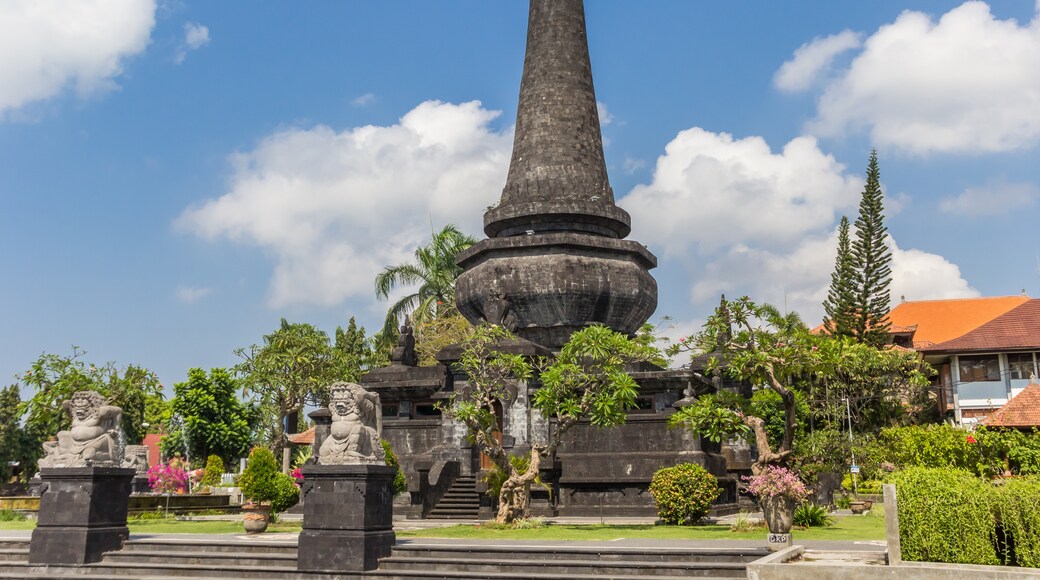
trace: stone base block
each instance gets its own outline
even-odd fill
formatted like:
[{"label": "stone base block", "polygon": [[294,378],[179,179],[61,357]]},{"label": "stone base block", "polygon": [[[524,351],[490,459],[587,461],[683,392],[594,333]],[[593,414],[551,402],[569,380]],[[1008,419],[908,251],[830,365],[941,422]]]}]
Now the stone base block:
[{"label": "stone base block", "polygon": [[360,572],[377,569],[380,559],[389,556],[396,541],[394,532],[390,531],[304,530],[299,534],[298,563],[298,570],[305,571],[350,572]]},{"label": "stone base block", "polygon": [[303,528],[299,536],[297,568],[302,571],[345,572],[361,572],[378,568],[378,559],[389,556],[395,542],[395,535],[392,529],[393,501],[393,481],[397,469],[383,465],[311,465],[303,467],[304,483],[300,490],[305,494]]},{"label": "stone base block", "polygon": [[29,560],[30,564],[74,564],[79,565],[101,561],[103,554],[108,551],[119,550],[129,537],[129,528],[125,526],[92,528],[78,527],[52,527],[38,528],[33,532],[30,543]]},{"label": "stone base block", "polygon": [[135,470],[115,467],[80,467],[76,468],[45,468],[41,470],[42,492],[37,526],[32,534],[29,553],[29,562],[35,564],[86,564],[100,561],[104,552],[118,549],[129,536],[127,525],[128,502]]}]

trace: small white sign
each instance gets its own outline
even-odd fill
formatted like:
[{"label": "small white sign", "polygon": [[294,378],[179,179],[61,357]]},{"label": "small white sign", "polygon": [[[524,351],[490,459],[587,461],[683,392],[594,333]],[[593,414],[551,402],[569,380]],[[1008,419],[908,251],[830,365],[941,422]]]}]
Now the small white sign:
[{"label": "small white sign", "polygon": [[771,544],[787,544],[791,542],[791,538],[790,534],[776,534],[770,533],[767,538],[767,542]]},{"label": "small white sign", "polygon": [[850,472],[856,474],[860,473],[860,466],[856,465],[852,465],[850,468]]}]

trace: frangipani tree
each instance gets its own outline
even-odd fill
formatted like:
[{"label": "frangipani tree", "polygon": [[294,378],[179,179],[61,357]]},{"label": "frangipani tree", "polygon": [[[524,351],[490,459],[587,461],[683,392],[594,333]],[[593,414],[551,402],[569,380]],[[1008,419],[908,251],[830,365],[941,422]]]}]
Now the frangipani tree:
[{"label": "frangipani tree", "polygon": [[[497,522],[508,523],[525,516],[529,503],[531,485],[538,476],[541,461],[555,453],[567,432],[583,419],[598,427],[612,427],[625,422],[627,410],[634,408],[639,386],[625,370],[626,365],[640,361],[657,359],[660,355],[655,349],[602,326],[591,326],[575,333],[556,357],[529,360],[520,355],[502,353],[497,345],[514,337],[502,327],[485,325],[477,328],[464,343],[458,368],[468,376],[469,388],[455,392],[444,407],[445,414],[466,424],[475,445],[507,476],[501,487]],[[546,442],[532,445],[529,467],[523,473],[517,469],[495,435],[498,426],[495,405],[507,406],[511,401],[510,388],[530,379],[538,371],[541,386],[532,397],[531,406],[551,422]]]}]

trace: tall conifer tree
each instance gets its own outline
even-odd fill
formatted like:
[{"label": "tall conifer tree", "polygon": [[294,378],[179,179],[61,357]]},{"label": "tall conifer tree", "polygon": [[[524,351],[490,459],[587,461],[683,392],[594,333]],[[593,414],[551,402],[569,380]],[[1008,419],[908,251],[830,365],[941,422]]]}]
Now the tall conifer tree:
[{"label": "tall conifer tree", "polygon": [[884,224],[883,205],[883,195],[880,187],[877,151],[873,149],[870,156],[865,187],[861,199],[858,218],[855,223],[856,233],[851,249],[852,265],[856,273],[856,295],[852,314],[854,321],[851,334],[857,341],[880,347],[886,343],[890,324],[887,318],[890,302],[891,264],[892,254],[885,244],[887,229]]},{"label": "tall conifer tree", "polygon": [[849,228],[849,219],[843,215],[839,226],[838,241],[838,249],[827,297],[824,304],[828,332],[836,336],[852,336],[855,322],[854,317],[857,288],[857,273],[853,265],[853,260],[850,247]]}]

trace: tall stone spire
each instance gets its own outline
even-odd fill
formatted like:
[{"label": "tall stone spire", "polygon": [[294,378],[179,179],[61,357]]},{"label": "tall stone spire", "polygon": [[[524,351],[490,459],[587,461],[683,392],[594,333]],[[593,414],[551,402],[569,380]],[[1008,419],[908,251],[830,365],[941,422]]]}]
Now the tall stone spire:
[{"label": "tall stone spire", "polygon": [[527,42],[510,169],[500,204],[485,214],[485,232],[490,238],[548,231],[580,231],[622,239],[630,232],[629,214],[615,205],[605,166],[600,125],[586,36],[583,0],[531,0]]},{"label": "tall stone spire", "polygon": [[457,255],[457,262],[465,270],[456,283],[456,302],[461,313],[474,323],[486,322],[505,326],[525,339],[551,349],[560,347],[576,329],[599,323],[628,334],[636,332],[657,307],[657,285],[648,270],[656,266],[656,257],[640,244],[623,239],[630,233],[630,215],[615,205],[604,162],[601,133],[589,58],[583,0],[531,0],[527,43],[511,164],[500,203],[484,213],[486,239]]}]

